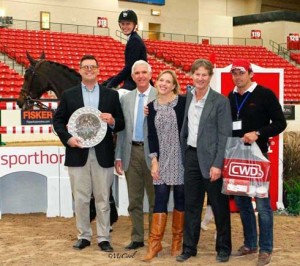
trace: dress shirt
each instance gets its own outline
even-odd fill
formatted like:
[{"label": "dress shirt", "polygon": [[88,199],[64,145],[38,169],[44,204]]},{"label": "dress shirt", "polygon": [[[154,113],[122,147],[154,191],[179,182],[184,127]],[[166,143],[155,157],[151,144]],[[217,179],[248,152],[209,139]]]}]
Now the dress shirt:
[{"label": "dress shirt", "polygon": [[195,87],[191,92],[193,95],[189,108],[188,113],[188,133],[187,144],[195,148],[197,147],[197,141],[199,126],[200,121],[202,113],[210,88],[209,87],[207,91],[203,98],[197,101],[196,98],[195,91]]},{"label": "dress shirt", "polygon": [[93,107],[97,109],[98,109],[100,97],[99,86],[97,82],[92,90],[90,90],[82,83],[81,82],[82,92],[84,104],[85,107],[90,106],[88,107]]},{"label": "dress shirt", "polygon": [[[136,128],[136,120],[138,108],[139,96],[139,94],[142,94],[137,90],[135,102],[134,113],[134,126],[133,137],[133,141],[137,141],[134,139]],[[147,105],[148,101],[148,97],[151,89],[151,85],[150,84],[148,88],[145,92],[141,93],[145,95],[143,98],[144,102],[144,106]]]}]

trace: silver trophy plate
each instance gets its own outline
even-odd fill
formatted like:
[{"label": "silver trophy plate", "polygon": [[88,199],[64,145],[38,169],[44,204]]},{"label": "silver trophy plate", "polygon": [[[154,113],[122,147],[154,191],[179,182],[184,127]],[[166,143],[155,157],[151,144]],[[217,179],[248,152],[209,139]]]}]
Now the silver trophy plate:
[{"label": "silver trophy plate", "polygon": [[91,107],[83,107],[76,110],[71,116],[68,122],[68,132],[73,136],[80,138],[82,146],[86,148],[93,147],[100,143],[104,138],[106,134],[107,128],[107,123],[102,121],[100,118],[101,111],[95,108]]}]

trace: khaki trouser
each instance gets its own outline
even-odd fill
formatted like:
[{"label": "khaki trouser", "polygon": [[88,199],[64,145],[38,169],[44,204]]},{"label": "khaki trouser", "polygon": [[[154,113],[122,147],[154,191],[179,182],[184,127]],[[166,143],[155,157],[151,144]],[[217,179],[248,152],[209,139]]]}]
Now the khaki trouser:
[{"label": "khaki trouser", "polygon": [[90,222],[90,210],[89,206],[92,193],[95,199],[95,204],[97,216],[96,215],[97,235],[97,239],[98,243],[110,240],[109,232],[110,230],[110,206],[109,202],[110,190],[114,178],[113,167],[107,168],[102,168],[98,163],[94,148],[90,148],[87,162],[85,166],[81,167],[68,167],[72,191],[74,199],[75,205],[76,225],[79,232],[78,239],[86,239],[91,241],[92,233]]},{"label": "khaki trouser", "polygon": [[133,144],[132,148],[131,157],[128,169],[125,173],[127,183],[129,200],[129,204],[128,211],[132,220],[132,224],[131,241],[144,242],[144,227],[143,210],[144,190],[146,189],[147,194],[148,198],[149,208],[149,231],[151,226],[153,207],[154,209],[154,190],[153,179],[150,171],[147,166],[145,159],[143,146],[134,146]]}]

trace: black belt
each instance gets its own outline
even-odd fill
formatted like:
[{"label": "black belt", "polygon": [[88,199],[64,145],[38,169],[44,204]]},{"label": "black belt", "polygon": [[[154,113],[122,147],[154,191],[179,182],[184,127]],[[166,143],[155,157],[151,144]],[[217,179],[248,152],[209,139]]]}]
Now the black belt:
[{"label": "black belt", "polygon": [[142,141],[132,141],[132,145],[139,146],[143,146],[144,144],[144,142]]},{"label": "black belt", "polygon": [[192,146],[188,145],[188,148],[195,151],[198,149]]}]

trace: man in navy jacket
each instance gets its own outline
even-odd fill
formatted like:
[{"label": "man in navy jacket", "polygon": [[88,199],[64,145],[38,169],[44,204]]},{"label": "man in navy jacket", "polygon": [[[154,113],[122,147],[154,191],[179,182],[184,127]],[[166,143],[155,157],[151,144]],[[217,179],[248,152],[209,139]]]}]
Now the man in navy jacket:
[{"label": "man in navy jacket", "polygon": [[133,90],[137,87],[131,76],[131,72],[133,64],[138,60],[142,60],[147,61],[147,56],[146,47],[143,41],[136,31],[138,22],[137,16],[135,12],[131,10],[125,10],[120,13],[118,21],[123,34],[125,34],[128,38],[128,40],[125,49],[125,65],[123,69],[115,76],[108,82],[107,87],[111,88],[113,87],[117,87],[120,83],[124,81],[122,88],[129,90]]},{"label": "man in navy jacket", "polygon": [[[68,166],[68,171],[70,178],[72,192],[75,204],[76,225],[79,233],[78,240],[73,247],[80,250],[90,245],[92,236],[92,232],[90,222],[90,210],[89,206],[92,193],[95,199],[97,234],[97,240],[100,250],[107,252],[114,251],[110,244],[110,206],[109,202],[110,190],[114,176],[114,156],[113,133],[123,130],[125,126],[123,114],[120,103],[118,92],[113,90],[108,89],[98,84],[97,76],[99,72],[98,62],[94,56],[90,55],[84,55],[80,62],[80,73],[82,77],[82,82],[75,87],[65,90],[63,94],[58,108],[54,116],[53,123],[54,128],[61,141],[66,146],[65,166]],[[68,123],[71,116],[79,108],[88,106],[96,108],[101,111],[100,118],[107,123],[107,131],[102,141],[93,147],[88,148],[84,148],[80,138],[71,135],[68,131]]]}]

